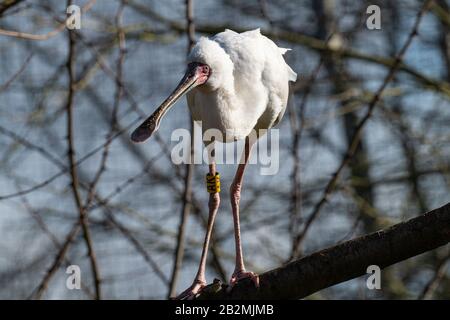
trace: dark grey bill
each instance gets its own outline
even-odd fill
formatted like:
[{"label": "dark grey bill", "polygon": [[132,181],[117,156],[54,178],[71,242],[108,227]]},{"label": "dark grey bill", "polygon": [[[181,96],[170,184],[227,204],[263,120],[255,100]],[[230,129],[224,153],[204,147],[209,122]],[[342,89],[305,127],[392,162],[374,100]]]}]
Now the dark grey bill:
[{"label": "dark grey bill", "polygon": [[185,94],[191,90],[194,86],[196,82],[197,78],[195,74],[195,70],[189,69],[181,81],[176,88],[164,102],[157,108],[155,112],[144,121],[131,135],[131,140],[137,143],[142,142],[146,140],[159,128],[160,122],[163,117],[168,110]]}]

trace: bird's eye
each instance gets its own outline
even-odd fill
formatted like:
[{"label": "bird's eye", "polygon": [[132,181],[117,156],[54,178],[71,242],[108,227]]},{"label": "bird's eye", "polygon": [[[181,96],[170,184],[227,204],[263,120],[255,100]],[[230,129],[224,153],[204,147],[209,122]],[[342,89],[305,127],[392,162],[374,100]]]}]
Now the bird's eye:
[{"label": "bird's eye", "polygon": [[204,67],[204,71],[205,73],[209,73],[209,66],[205,65]]}]

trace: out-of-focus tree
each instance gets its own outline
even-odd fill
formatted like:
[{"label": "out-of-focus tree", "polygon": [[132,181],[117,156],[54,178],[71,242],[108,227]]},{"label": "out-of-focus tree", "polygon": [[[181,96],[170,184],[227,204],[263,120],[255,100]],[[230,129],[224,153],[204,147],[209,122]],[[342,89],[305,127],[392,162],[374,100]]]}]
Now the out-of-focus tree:
[{"label": "out-of-focus tree", "polygon": [[[285,57],[299,76],[291,88],[291,100],[280,128],[280,170],[276,176],[259,176],[258,164],[249,167],[242,206],[242,232],[248,267],[260,273],[321,249],[411,218],[449,202],[450,170],[450,49],[450,4],[444,0],[431,1],[405,52],[399,56],[423,6],[423,1],[270,0],[172,1],[121,0],[113,1],[0,0],[0,272],[0,298],[164,298],[189,284],[197,264],[207,219],[207,195],[202,184],[207,165],[190,166],[176,165],[171,161],[172,130],[191,127],[187,107],[175,108],[155,138],[143,145],[134,145],[128,140],[129,132],[163,99],[184,70],[187,44],[202,36],[209,36],[228,28],[239,32],[256,28],[281,46],[293,49]],[[363,277],[314,293],[309,298],[355,298],[450,299],[449,252],[448,245],[383,270],[382,290],[368,290]],[[232,272],[234,258],[231,207],[223,200],[214,232],[207,277],[225,280]],[[75,264],[82,269],[81,291],[66,289],[66,267]],[[68,31],[65,24],[67,7],[73,3],[81,7],[81,29]],[[381,30],[371,30],[366,27],[368,5],[377,5],[381,11]],[[220,165],[222,177],[232,177],[234,165]],[[224,200],[231,181],[223,179]],[[392,76],[382,91],[377,91],[394,68]],[[364,120],[371,105],[370,118]]]}]

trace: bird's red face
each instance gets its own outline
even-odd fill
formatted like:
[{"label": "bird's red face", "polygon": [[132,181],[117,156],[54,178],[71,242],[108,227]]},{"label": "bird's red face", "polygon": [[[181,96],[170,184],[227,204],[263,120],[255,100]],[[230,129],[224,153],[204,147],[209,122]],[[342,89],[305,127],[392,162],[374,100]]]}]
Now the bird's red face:
[{"label": "bird's red face", "polygon": [[188,66],[187,71],[185,76],[192,77],[196,79],[195,86],[198,86],[204,84],[208,80],[211,71],[209,66],[206,64],[198,62],[192,62],[188,64]]},{"label": "bird's red face", "polygon": [[141,142],[150,137],[152,133],[158,129],[161,119],[174,103],[180,99],[181,97],[194,88],[202,85],[206,83],[211,73],[211,69],[207,64],[196,62],[189,63],[185,74],[180,82],[173,92],[169,96],[150,117],[145,120],[132,134],[131,139],[135,142]]}]

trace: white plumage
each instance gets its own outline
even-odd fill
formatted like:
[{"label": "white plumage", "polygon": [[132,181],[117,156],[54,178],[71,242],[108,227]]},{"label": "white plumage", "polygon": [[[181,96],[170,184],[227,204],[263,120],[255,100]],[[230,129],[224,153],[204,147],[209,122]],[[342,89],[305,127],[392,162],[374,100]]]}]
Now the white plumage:
[{"label": "white plumage", "polygon": [[[147,139],[159,126],[162,118],[172,105],[185,94],[194,120],[201,121],[203,131],[211,129],[220,130],[223,137],[214,137],[222,142],[245,139],[245,148],[230,190],[235,233],[236,253],[236,261],[235,268],[230,280],[231,287],[242,279],[251,278],[258,288],[260,279],[256,273],[246,270],[244,263],[239,224],[239,204],[244,172],[254,140],[248,138],[254,128],[258,137],[261,129],[269,129],[280,121],[286,109],[289,90],[289,81],[296,81],[296,73],[287,65],[282,56],[288,49],[280,48],[257,30],[239,33],[229,30],[222,32],[209,39],[202,37],[189,53],[187,70],[182,80],[161,106],[134,131],[131,137],[134,142],[141,142]],[[204,244],[198,271],[193,284],[177,298],[190,300],[206,286],[205,272],[207,252],[213,226],[220,202],[219,176],[216,170],[215,157],[212,151],[210,155],[209,172],[206,178],[209,195],[209,215]]]},{"label": "white plumage", "polygon": [[210,38],[202,37],[193,48],[188,58],[189,62],[199,62],[207,64],[211,67],[212,72],[207,81],[202,87],[197,87],[187,94],[188,104],[195,121],[202,121],[203,131],[211,128],[221,130],[227,141],[242,139],[249,135],[252,129],[269,129],[280,121],[286,108],[289,88],[288,82],[296,80],[297,75],[286,63],[282,55],[290,49],[280,48],[271,40],[261,34],[259,29],[238,33],[228,29]]}]

